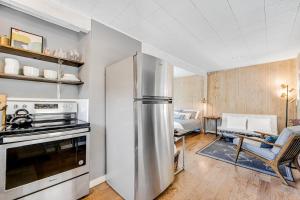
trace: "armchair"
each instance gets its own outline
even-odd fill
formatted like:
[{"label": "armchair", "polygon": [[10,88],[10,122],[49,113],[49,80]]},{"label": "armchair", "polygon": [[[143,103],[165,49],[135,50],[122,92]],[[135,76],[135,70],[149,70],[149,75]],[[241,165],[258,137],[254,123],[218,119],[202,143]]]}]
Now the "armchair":
[{"label": "armchair", "polygon": [[[285,128],[281,133],[275,143],[270,143],[258,138],[249,137],[241,135],[233,141],[237,146],[237,151],[236,155],[235,164],[237,162],[240,152],[243,151],[254,156],[269,165],[282,181],[284,184],[288,185],[288,183],[281,174],[279,170],[279,166],[283,164],[289,164],[293,163],[300,172],[300,167],[297,159],[300,152],[300,135],[294,134],[292,130]],[[262,148],[245,142],[245,140],[250,140],[267,144],[274,146],[270,149]],[[261,132],[257,132],[263,136],[267,134]]]}]

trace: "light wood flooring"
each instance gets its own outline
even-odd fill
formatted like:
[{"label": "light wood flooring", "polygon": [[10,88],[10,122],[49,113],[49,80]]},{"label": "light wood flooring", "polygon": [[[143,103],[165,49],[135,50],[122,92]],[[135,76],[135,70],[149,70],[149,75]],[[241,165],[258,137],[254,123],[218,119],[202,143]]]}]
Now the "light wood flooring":
[{"label": "light wood flooring", "polygon": [[[250,170],[219,161],[206,157],[194,154],[200,149],[208,144],[215,139],[215,135],[192,135],[188,137],[186,141],[187,145],[186,158],[186,170],[177,175],[173,184],[163,193],[156,199],[161,200],[300,200],[300,172],[294,170],[295,179],[296,183],[291,187],[286,186],[281,183],[279,178],[269,176]],[[85,200],[117,200],[122,199],[108,184],[104,183],[91,189],[90,195],[83,199]]]}]

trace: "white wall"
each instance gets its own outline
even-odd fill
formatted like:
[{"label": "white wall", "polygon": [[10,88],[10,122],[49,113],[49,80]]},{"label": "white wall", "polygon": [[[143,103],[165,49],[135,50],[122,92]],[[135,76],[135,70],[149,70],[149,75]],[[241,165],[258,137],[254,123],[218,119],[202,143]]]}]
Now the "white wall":
[{"label": "white wall", "polygon": [[[86,63],[80,71],[81,77],[85,83],[80,90],[80,98],[90,98],[90,119],[92,132],[91,133],[91,180],[102,176],[106,174],[105,165],[105,67],[110,65],[129,56],[134,55],[137,51],[141,51],[141,43],[127,36],[101,24],[95,21],[92,21],[92,28],[90,33],[83,38],[81,42],[85,45],[82,46]],[[124,120],[126,120],[126,116],[124,116]]]},{"label": "white wall", "polygon": [[202,110],[203,112],[204,106],[202,100],[207,98],[206,95],[207,94],[206,89],[207,91],[206,84],[206,76],[200,75],[194,75],[192,76],[178,77],[174,79],[174,107],[176,110],[185,109]]}]

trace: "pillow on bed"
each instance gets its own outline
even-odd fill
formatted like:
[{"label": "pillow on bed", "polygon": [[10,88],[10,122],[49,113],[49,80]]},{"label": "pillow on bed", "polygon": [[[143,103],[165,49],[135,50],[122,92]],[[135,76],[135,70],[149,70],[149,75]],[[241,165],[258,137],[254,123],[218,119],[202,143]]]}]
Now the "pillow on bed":
[{"label": "pillow on bed", "polygon": [[174,112],[181,112],[183,111],[179,109],[175,109]]},{"label": "pillow on bed", "polygon": [[189,113],[192,115],[187,119],[196,119],[197,113],[198,112],[194,111],[185,110],[181,112],[184,113]]},{"label": "pillow on bed", "polygon": [[178,112],[174,112],[174,119],[183,120],[187,120],[191,118],[191,113]]},{"label": "pillow on bed", "polygon": [[182,113],[178,112],[174,112],[174,119],[181,120],[183,120],[185,117],[186,116]]},{"label": "pillow on bed", "polygon": [[195,119],[200,119],[201,117],[201,111],[197,111],[196,114]]},{"label": "pillow on bed", "polygon": [[183,113],[184,115],[184,120],[188,120],[191,119],[192,113]]}]

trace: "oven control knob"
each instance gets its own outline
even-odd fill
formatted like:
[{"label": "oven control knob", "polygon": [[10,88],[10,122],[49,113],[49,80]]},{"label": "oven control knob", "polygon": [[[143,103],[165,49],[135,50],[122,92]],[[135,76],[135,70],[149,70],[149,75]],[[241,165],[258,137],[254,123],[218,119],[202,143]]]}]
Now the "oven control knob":
[{"label": "oven control knob", "polygon": [[13,107],[14,109],[18,109],[18,105],[16,104],[14,104]]},{"label": "oven control knob", "polygon": [[25,104],[21,107],[24,109],[28,108],[27,107],[27,105]]},{"label": "oven control knob", "polygon": [[79,166],[80,166],[84,164],[84,162],[85,161],[81,160],[78,162]]},{"label": "oven control knob", "polygon": [[64,105],[62,106],[65,111],[67,108],[66,104],[62,104]]}]

